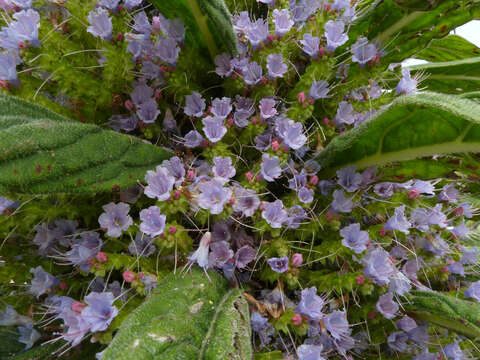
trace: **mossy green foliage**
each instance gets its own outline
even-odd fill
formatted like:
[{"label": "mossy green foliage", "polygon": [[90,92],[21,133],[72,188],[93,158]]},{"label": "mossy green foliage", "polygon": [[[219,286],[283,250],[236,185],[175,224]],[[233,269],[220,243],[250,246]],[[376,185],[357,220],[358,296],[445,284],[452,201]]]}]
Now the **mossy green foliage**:
[{"label": "mossy green foliage", "polygon": [[159,147],[147,144],[140,139],[103,129],[97,126],[72,121],[10,96],[2,95],[0,99],[0,141],[2,145],[2,152],[0,156],[0,191],[22,193],[92,193],[116,190],[133,185],[143,180],[145,172],[170,157],[172,153]]},{"label": "mossy green foliage", "polygon": [[250,341],[250,327],[247,302],[242,297],[240,290],[230,289],[226,280],[216,273],[209,272],[210,281],[201,270],[196,269],[185,274],[169,274],[146,300],[125,319],[120,330],[104,353],[103,360],[114,360],[131,359],[131,354],[135,352],[135,358],[140,360],[145,359],[160,358],[165,360],[174,359],[252,359],[252,352]]}]

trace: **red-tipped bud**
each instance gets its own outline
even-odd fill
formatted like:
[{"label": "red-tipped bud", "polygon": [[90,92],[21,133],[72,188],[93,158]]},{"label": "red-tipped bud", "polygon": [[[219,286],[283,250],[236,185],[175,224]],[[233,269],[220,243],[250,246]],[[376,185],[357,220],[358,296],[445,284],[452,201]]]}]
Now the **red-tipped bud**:
[{"label": "red-tipped bud", "polygon": [[301,91],[303,92],[300,92],[297,96],[297,97],[299,104],[303,104],[306,100],[307,96],[306,98],[305,92]]},{"label": "red-tipped bud", "polygon": [[252,122],[252,124],[256,125],[258,122],[257,117],[253,117]]},{"label": "red-tipped bud", "polygon": [[362,275],[358,275],[355,279],[358,285],[363,285],[365,282],[365,277]]},{"label": "red-tipped bud", "polygon": [[154,95],[156,99],[157,100],[161,100],[163,97],[162,91],[159,89],[155,89]]},{"label": "red-tipped bud", "polygon": [[297,313],[292,317],[291,322],[292,320],[292,322],[295,326],[299,326],[301,325],[303,320],[302,319],[301,315]]},{"label": "red-tipped bud", "polygon": [[143,272],[139,272],[141,273],[138,273],[138,279],[141,280],[145,277],[144,273]]},{"label": "red-tipped bud", "polygon": [[130,111],[134,111],[134,106],[133,102],[129,99],[127,100],[126,100],[124,105],[125,107],[126,108]]},{"label": "red-tipped bud", "polygon": [[387,234],[387,230],[384,228],[382,228],[378,230],[379,235],[381,236],[385,236]]},{"label": "red-tipped bud", "polygon": [[253,175],[250,171],[246,173],[245,176],[245,177],[249,182],[252,181],[253,177]]},{"label": "red-tipped bud", "polygon": [[234,119],[230,117],[229,119],[228,117],[227,123],[231,128],[234,124]]},{"label": "red-tipped bud", "polygon": [[273,42],[275,38],[274,35],[270,34],[267,36],[268,42]]},{"label": "red-tipped bud", "polygon": [[96,254],[96,258],[99,263],[104,263],[108,261],[108,255],[104,252],[99,252]]},{"label": "red-tipped bud", "polygon": [[326,116],[322,121],[325,126],[329,126],[330,122],[330,121]]},{"label": "red-tipped bud", "polygon": [[205,139],[203,139],[201,145],[201,146],[205,148],[206,146],[207,148],[209,144],[207,140]]},{"label": "red-tipped bud", "polygon": [[420,195],[420,194],[419,190],[415,189],[411,189],[413,190],[408,191],[407,195],[408,199],[413,200],[419,197]]},{"label": "red-tipped bud", "polygon": [[278,142],[275,138],[272,142],[271,146],[273,151],[275,151],[275,152],[279,150],[280,146],[279,142]]},{"label": "red-tipped bud", "polygon": [[178,190],[174,190],[174,191],[173,195],[174,199],[178,200],[181,196],[181,192]]},{"label": "red-tipped bud", "polygon": [[316,175],[312,175],[314,176],[311,176],[310,180],[310,184],[314,186],[316,186],[318,184],[319,180],[318,176]]},{"label": "red-tipped bud", "polygon": [[193,181],[195,178],[195,171],[194,169],[190,169],[187,171],[186,178],[189,181]]},{"label": "red-tipped bud", "polygon": [[233,198],[230,198],[228,203],[231,207],[234,203],[235,205],[235,198],[231,197]]},{"label": "red-tipped bud", "polygon": [[463,211],[463,207],[460,207],[456,208],[453,212],[453,213],[455,216],[459,216],[463,215],[464,209]]},{"label": "red-tipped bud", "polygon": [[59,285],[60,290],[65,291],[67,290],[68,286],[65,282],[61,282]]},{"label": "red-tipped bud", "polygon": [[258,182],[262,180],[262,178],[260,174],[258,174],[255,176],[255,180]]},{"label": "red-tipped bud", "polygon": [[375,318],[375,314],[372,310],[372,312],[369,312],[367,316],[368,316],[369,319],[374,319]]},{"label": "red-tipped bud", "polygon": [[322,58],[325,54],[325,48],[323,47],[322,46],[319,50],[319,54]]},{"label": "red-tipped bud", "polygon": [[176,234],[177,230],[176,226],[172,226],[174,225],[168,227],[170,228],[168,229],[169,233],[173,235]]},{"label": "red-tipped bud", "polygon": [[297,267],[303,264],[303,258],[302,254],[298,253],[294,253],[291,260],[291,264],[293,267]]},{"label": "red-tipped bud", "polygon": [[448,273],[449,272],[448,268],[444,266],[445,267],[441,267],[441,272],[444,273]]},{"label": "red-tipped bud", "polygon": [[152,19],[152,27],[153,33],[159,33],[161,30],[161,22],[160,17],[156,16],[155,15]]},{"label": "red-tipped bud", "polygon": [[124,36],[123,33],[119,33],[121,32],[117,33],[116,37],[116,41],[121,42],[124,40]]},{"label": "red-tipped bud", "polygon": [[267,82],[267,78],[266,77],[262,77],[261,82],[262,84],[266,84]]},{"label": "red-tipped bud", "polygon": [[326,4],[324,7],[325,11],[328,11],[326,12],[330,11],[331,7],[331,5],[330,4]]},{"label": "red-tipped bud", "polygon": [[130,270],[125,270],[123,273],[123,278],[125,282],[130,283],[135,280],[136,276],[135,273]]}]

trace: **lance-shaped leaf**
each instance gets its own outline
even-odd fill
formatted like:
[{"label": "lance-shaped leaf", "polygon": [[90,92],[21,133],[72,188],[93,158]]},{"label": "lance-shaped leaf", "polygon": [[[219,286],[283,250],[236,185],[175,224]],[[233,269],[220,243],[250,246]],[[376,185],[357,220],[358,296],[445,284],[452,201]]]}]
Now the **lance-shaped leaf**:
[{"label": "lance-shaped leaf", "polygon": [[480,305],[470,301],[463,300],[437,292],[432,292],[412,291],[409,295],[410,303],[405,304],[406,308],[414,317],[448,329],[471,338],[476,339],[480,339]]},{"label": "lance-shaped leaf", "polygon": [[170,157],[171,153],[164,149],[144,142],[139,139],[101,128],[94,125],[75,122],[41,107],[10,96],[1,95],[0,102],[0,192],[31,193],[90,193],[101,192],[133,185],[139,180],[143,180],[146,172]]},{"label": "lance-shaped leaf", "polygon": [[422,87],[445,93],[458,94],[465,92],[477,91],[480,87],[480,57],[436,63],[421,64],[409,67],[412,73],[420,72],[426,74],[426,79],[421,83]]},{"label": "lance-shaped leaf", "polygon": [[202,47],[206,47],[212,59],[221,52],[236,53],[237,49],[237,39],[234,31],[230,12],[225,4],[224,0],[151,0],[157,9],[167,18],[178,18],[182,19],[187,30],[186,35],[186,41],[189,46]]},{"label": "lance-shaped leaf", "polygon": [[475,102],[454,96],[431,93],[423,93],[416,95],[399,97],[393,104],[364,123],[340,136],[336,137],[315,159],[322,165],[324,176],[332,175],[337,169],[350,165],[355,165],[359,168],[382,165],[398,161],[407,160],[428,156],[453,153],[480,152],[480,105]]},{"label": "lance-shaped leaf", "polygon": [[427,48],[416,54],[414,58],[426,60],[432,62],[442,62],[458,60],[476,57],[480,56],[480,49],[475,45],[471,43],[467,40],[457,35],[449,35],[443,38],[432,40],[429,44]]},{"label": "lance-shaped leaf", "polygon": [[230,359],[247,360],[252,358],[250,339],[251,335],[248,306],[240,290],[230,289],[226,280],[214,272],[209,272],[210,281],[201,270],[195,269],[192,273],[168,276],[139,307],[128,316],[102,357],[103,360],[129,360],[133,352],[136,360],[153,359],[171,360],[184,359]]}]

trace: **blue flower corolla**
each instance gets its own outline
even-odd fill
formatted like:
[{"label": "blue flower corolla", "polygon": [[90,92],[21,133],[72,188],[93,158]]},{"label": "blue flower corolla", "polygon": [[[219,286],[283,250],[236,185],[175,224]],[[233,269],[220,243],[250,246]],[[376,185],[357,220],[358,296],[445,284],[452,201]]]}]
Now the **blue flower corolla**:
[{"label": "blue flower corolla", "polygon": [[212,102],[211,112],[215,117],[223,119],[226,119],[231,112],[232,110],[231,99],[227,97],[222,97],[221,99],[219,98],[215,98]]},{"label": "blue flower corolla", "polygon": [[255,259],[257,252],[257,251],[250,246],[249,245],[245,245],[241,247],[240,247],[235,254],[235,266],[240,269],[247,267],[247,265]]},{"label": "blue flower corolla", "polygon": [[170,173],[167,168],[158,165],[155,171],[148,170],[145,179],[147,185],[144,190],[145,195],[151,198],[156,198],[160,201],[166,200],[170,197],[170,193],[175,183],[175,179]]},{"label": "blue flower corolla", "polygon": [[386,230],[395,230],[400,231],[406,234],[409,234],[409,229],[410,229],[412,225],[407,219],[404,213],[405,211],[405,205],[404,205],[397,207],[394,211],[394,215],[386,222],[384,226]]},{"label": "blue flower corolla", "polygon": [[17,21],[13,21],[6,27],[2,27],[2,31],[0,33],[0,46],[7,50],[11,50],[17,52],[19,44],[23,42],[27,42],[34,47],[40,47],[40,42],[38,38],[38,31],[40,24],[40,16],[38,12],[32,9],[28,9],[15,13],[12,17]]},{"label": "blue flower corolla", "polygon": [[311,203],[313,201],[314,195],[314,190],[307,187],[302,187],[298,192],[298,198],[302,203],[307,204]]},{"label": "blue flower corolla", "polygon": [[183,44],[185,37],[185,26],[182,20],[178,18],[174,19],[168,19],[164,18],[162,14],[158,14],[159,24],[160,29],[164,36],[171,39],[180,44]]},{"label": "blue flower corolla", "polygon": [[347,320],[345,311],[336,310],[331,313],[324,316],[323,320],[325,327],[330,333],[333,338],[337,340],[341,340],[344,339],[350,335],[351,331],[349,324]]},{"label": "blue flower corolla", "polygon": [[336,117],[335,115],[334,121],[337,126],[344,124],[351,125],[355,122],[355,114],[353,108],[351,104],[345,101],[341,101],[337,110]]},{"label": "blue flower corolla", "polygon": [[423,208],[417,208],[412,210],[410,215],[410,219],[409,219],[412,227],[419,230],[423,232],[425,232],[429,231],[429,211]]},{"label": "blue flower corolla", "polygon": [[330,91],[328,82],[324,81],[325,80],[321,80],[319,81],[313,81],[309,91],[309,95],[308,96],[312,99],[316,100],[321,99],[328,98],[331,96],[327,94],[330,92],[328,91]]},{"label": "blue flower corolla", "polygon": [[235,201],[232,207],[235,212],[240,213],[245,217],[251,217],[255,212],[258,208],[260,204],[260,200],[254,190],[248,189],[238,186],[234,187]]},{"label": "blue flower corolla", "polygon": [[302,27],[304,22],[312,15],[316,13],[321,6],[322,2],[315,0],[298,0],[300,1],[293,0],[289,0],[290,10],[292,14],[292,17],[295,22]]},{"label": "blue flower corolla", "polygon": [[228,203],[232,195],[232,190],[229,188],[223,186],[223,183],[215,179],[210,180],[210,181],[199,184],[199,188],[200,192],[197,199],[199,206],[204,209],[209,210],[211,214],[220,214],[223,210],[226,203]]},{"label": "blue flower corolla", "polygon": [[[16,59],[14,55],[9,53],[0,53],[0,80],[12,82],[11,83],[16,86],[19,85],[18,77],[16,69]],[[0,214],[2,211],[0,207]]]},{"label": "blue flower corolla", "polygon": [[397,327],[402,330],[406,332],[412,330],[417,327],[417,323],[411,318],[407,316],[404,316],[404,317],[396,322]]},{"label": "blue flower corolla", "polygon": [[261,343],[259,347],[263,347],[267,344],[271,342],[271,336],[274,332],[273,327],[268,323],[268,319],[266,317],[262,317],[259,313],[254,311],[251,316],[251,327],[254,332],[258,334]]},{"label": "blue flower corolla", "polygon": [[287,121],[283,122],[284,128],[278,128],[277,126],[277,131],[280,130],[279,133],[283,140],[286,145],[295,150],[299,149],[305,145],[307,141],[307,137],[304,135],[302,123],[294,121],[288,118]]},{"label": "blue flower corolla", "polygon": [[103,206],[104,213],[101,214],[98,220],[99,223],[102,228],[107,230],[107,235],[115,238],[121,236],[123,231],[127,230],[133,223],[132,219],[129,215],[130,207],[128,204],[121,202],[117,204],[112,202],[108,204]]},{"label": "blue flower corolla", "polygon": [[224,119],[222,118],[208,116],[201,120],[204,126],[203,129],[206,137],[213,143],[216,143],[221,140],[228,130],[224,124]]},{"label": "blue flower corolla", "polygon": [[403,187],[410,191],[413,190],[417,191],[420,194],[424,194],[433,196],[434,194],[435,188],[430,181],[417,180],[413,181],[415,182],[409,181],[405,183],[398,186]]},{"label": "blue flower corolla", "polygon": [[225,221],[218,221],[220,222],[215,222],[212,228],[211,234],[212,238],[212,242],[226,241],[230,241],[231,237],[231,227],[229,223]]},{"label": "blue flower corolla", "polygon": [[369,42],[367,38],[363,37],[359,37],[356,42],[352,45],[351,50],[353,56],[351,61],[356,62],[363,66],[368,62],[374,59],[377,54],[377,50],[375,44]]},{"label": "blue flower corolla", "polygon": [[302,50],[311,57],[315,58],[318,57],[320,40],[319,38],[311,35],[312,34],[307,33],[305,34],[304,35],[303,40],[300,40],[300,43],[303,45]]},{"label": "blue flower corolla", "polygon": [[454,183],[452,183],[445,185],[442,189],[442,190],[438,195],[438,200],[447,202],[452,203],[457,202],[459,199],[460,194],[458,190],[456,188]]},{"label": "blue flower corolla", "polygon": [[428,349],[426,347],[422,352],[413,358],[411,359],[414,360],[437,360],[442,357],[441,356],[441,355],[437,353],[430,353]]},{"label": "blue flower corolla", "polygon": [[261,99],[259,104],[260,114],[262,119],[268,119],[274,117],[277,113],[277,111],[275,107],[277,103],[274,99],[270,98],[264,98],[262,99]]},{"label": "blue flower corolla", "polygon": [[31,319],[29,317],[18,314],[14,308],[12,306],[8,305],[5,310],[4,312],[0,311],[0,326],[25,326],[30,323],[31,323]]},{"label": "blue flower corolla", "polygon": [[33,324],[29,323],[24,327],[22,326],[18,327],[18,329],[20,336],[18,339],[18,342],[25,344],[25,350],[31,348],[37,340],[39,340],[41,336],[39,332],[33,328]]},{"label": "blue flower corolla", "polygon": [[219,76],[224,77],[230,77],[232,74],[234,69],[232,64],[232,60],[231,56],[225,53],[219,55],[217,55],[214,60],[216,67],[215,71]]},{"label": "blue flower corolla", "polygon": [[230,244],[226,241],[217,241],[211,243],[210,248],[210,252],[208,262],[211,267],[221,267],[228,261],[234,257],[234,252],[230,248]]},{"label": "blue flower corolla", "polygon": [[0,215],[1,215],[7,211],[9,209],[15,208],[18,206],[18,202],[13,200],[8,199],[4,197],[0,196]]},{"label": "blue flower corolla", "polygon": [[261,43],[266,41],[269,34],[268,27],[268,22],[263,19],[258,19],[250,25],[246,30],[247,39],[248,39],[252,47],[252,48],[256,49]]},{"label": "blue flower corolla", "polygon": [[462,276],[462,277],[465,276],[465,270],[463,265],[459,262],[455,262],[446,267],[451,274],[456,274]]},{"label": "blue flower corolla", "polygon": [[468,358],[457,343],[453,343],[446,345],[443,349],[443,351],[447,356],[449,360],[467,360]]},{"label": "blue flower corolla", "polygon": [[281,37],[282,36],[289,32],[293,25],[294,25],[294,21],[292,20],[288,9],[284,9],[280,10],[278,9],[274,9],[273,12],[273,21],[275,25],[275,29],[276,35]]},{"label": "blue flower corolla", "polygon": [[470,230],[463,221],[462,223],[458,225],[451,230],[451,232],[456,238],[461,239],[465,239],[469,238]]},{"label": "blue flower corolla", "polygon": [[32,1],[34,0],[6,0],[7,4],[9,1],[13,4],[11,5],[15,5],[18,7],[22,9],[27,9],[32,7]]},{"label": "blue flower corolla", "polygon": [[107,10],[101,7],[96,9],[89,12],[88,19],[90,25],[87,29],[87,32],[91,33],[93,36],[101,38],[103,40],[109,40],[112,38],[112,34],[113,28],[111,19]]},{"label": "blue flower corolla", "polygon": [[272,228],[281,228],[283,224],[287,221],[288,215],[287,211],[283,208],[283,203],[280,199],[270,203],[265,203],[264,208],[261,215]]},{"label": "blue flower corolla", "polygon": [[467,298],[472,298],[480,302],[480,281],[472,282],[468,289],[464,292],[464,296]]},{"label": "blue flower corolla", "polygon": [[149,86],[142,82],[137,84],[130,95],[131,99],[133,103],[136,107],[139,107],[153,99],[154,92],[153,89]]},{"label": "blue flower corolla", "polygon": [[154,123],[157,118],[160,114],[160,112],[158,109],[158,105],[155,99],[152,98],[145,102],[140,105],[137,110],[137,115],[140,120],[147,124]]},{"label": "blue flower corolla", "polygon": [[98,5],[106,8],[110,10],[116,10],[120,1],[121,0],[100,0],[98,3]]},{"label": "blue flower corolla", "polygon": [[338,213],[338,212],[345,213],[350,213],[354,207],[354,203],[352,202],[351,198],[346,198],[343,190],[335,190],[333,193],[333,200],[331,204],[331,210]]},{"label": "blue flower corolla", "polygon": [[144,0],[125,0],[124,4],[126,8],[130,10],[136,7],[140,6],[143,1]]},{"label": "blue flower corolla", "polygon": [[174,177],[175,181],[175,186],[180,186],[183,182],[184,181],[186,172],[182,161],[178,156],[173,156],[175,157],[172,157],[168,160],[164,160],[161,165],[161,166],[165,168],[169,171],[170,175]]},{"label": "blue flower corolla", "polygon": [[407,351],[409,347],[407,343],[409,339],[408,335],[404,332],[393,332],[388,336],[387,341],[388,345],[392,350],[402,352],[402,353]]},{"label": "blue flower corolla", "polygon": [[369,242],[370,241],[368,232],[360,230],[360,223],[354,223],[345,227],[340,230],[340,234],[342,237],[342,245],[352,250],[357,254],[359,254],[366,250]]},{"label": "blue flower corolla", "polygon": [[414,78],[411,77],[410,70],[407,68],[403,68],[402,71],[402,77],[397,85],[395,90],[397,95],[402,95],[402,94],[406,95],[411,94],[416,92],[417,88],[418,81]]},{"label": "blue flower corolla", "polygon": [[129,254],[146,258],[152,255],[156,251],[156,247],[153,245],[154,239],[141,233],[137,233],[135,239],[131,241],[128,247]]},{"label": "blue flower corolla", "polygon": [[396,184],[395,183],[387,182],[383,182],[381,183],[375,184],[374,189],[374,193],[379,196],[383,198],[388,198],[392,196],[396,188]]},{"label": "blue flower corolla", "polygon": [[88,295],[84,299],[88,306],[83,309],[81,313],[81,316],[90,327],[90,331],[93,332],[103,331],[107,329],[109,325],[118,314],[118,310],[116,306],[112,305],[115,299],[113,294],[110,292],[105,292],[101,293],[97,292],[93,292]]},{"label": "blue flower corolla", "polygon": [[213,159],[214,166],[212,167],[212,171],[216,179],[225,184],[232,178],[235,176],[236,172],[235,168],[232,164],[232,159],[229,157],[224,157],[218,156]]},{"label": "blue flower corolla", "polygon": [[395,302],[393,300],[393,294],[390,292],[380,296],[379,299],[376,304],[376,308],[385,318],[389,319],[393,319],[396,315],[399,309],[399,305]]},{"label": "blue flower corolla", "polygon": [[141,11],[135,15],[133,19],[134,21],[133,28],[136,32],[145,34],[146,36],[150,37],[151,32],[152,30],[152,26],[145,11]]},{"label": "blue flower corolla", "polygon": [[252,25],[252,22],[249,16],[248,11],[243,11],[238,14],[234,15],[233,20],[233,26],[236,32],[240,35],[246,34],[248,30]]},{"label": "blue flower corolla", "polygon": [[342,45],[346,43],[348,39],[348,35],[344,31],[345,25],[343,21],[335,21],[329,20],[325,25],[325,36],[327,40],[327,45],[326,50],[333,52],[337,48]]},{"label": "blue flower corolla", "polygon": [[282,54],[271,54],[267,56],[267,63],[268,77],[272,79],[278,78],[282,78],[284,74],[288,71],[288,67],[285,63]]},{"label": "blue flower corolla", "polygon": [[76,346],[81,342],[83,338],[91,329],[91,325],[84,319],[82,315],[70,310],[63,313],[61,318],[64,320],[64,325],[67,329],[65,333],[62,336],[65,341],[69,342],[72,346]]},{"label": "blue flower corolla", "polygon": [[355,165],[351,165],[337,171],[338,180],[338,184],[342,186],[347,192],[354,192],[358,190],[362,184],[362,178],[361,174],[356,172],[355,169],[356,169]]},{"label": "blue flower corolla", "polygon": [[138,125],[138,119],[136,115],[132,115],[127,117],[120,115],[114,115],[109,118],[109,119],[108,123],[111,128],[116,131],[120,131],[122,130],[128,132],[130,132],[136,129]]},{"label": "blue flower corolla", "polygon": [[165,228],[166,216],[161,214],[160,208],[156,206],[152,206],[148,208],[140,211],[140,220],[142,221],[139,228],[144,233],[151,236],[157,236],[163,233]]},{"label": "blue flower corolla", "polygon": [[244,82],[249,85],[255,85],[259,83],[262,79],[263,74],[263,70],[261,66],[258,63],[254,61],[254,62],[249,63],[242,69],[243,73]]},{"label": "blue flower corolla", "polygon": [[467,202],[462,202],[455,211],[457,212],[458,211],[460,215],[462,215],[466,218],[472,218],[473,214],[472,213],[472,209],[471,205]]},{"label": "blue flower corolla", "polygon": [[301,297],[295,311],[302,315],[308,316],[311,320],[318,321],[324,317],[322,310],[326,303],[326,299],[322,297],[317,295],[317,287],[309,287],[311,288],[306,288],[301,291]]},{"label": "blue flower corolla", "polygon": [[301,188],[306,186],[307,184],[307,174],[306,172],[303,168],[300,173],[294,175],[292,178],[288,180],[289,188],[295,191],[299,191]]},{"label": "blue flower corolla", "polygon": [[200,93],[199,93],[195,91],[185,97],[186,105],[184,108],[184,112],[187,116],[202,117],[205,109],[206,105],[205,101]]},{"label": "blue flower corolla", "polygon": [[463,253],[460,262],[463,264],[473,264],[477,263],[478,259],[479,251],[476,247],[471,248],[473,249],[463,249]]},{"label": "blue flower corolla", "polygon": [[441,228],[445,228],[447,224],[447,218],[446,216],[442,211],[443,204],[436,204],[428,213],[428,217],[429,225],[436,225],[440,227]]},{"label": "blue flower corolla", "polygon": [[79,267],[80,271],[88,272],[90,269],[89,260],[96,255],[100,248],[93,248],[86,246],[82,243],[76,243],[72,245],[72,249],[66,252],[63,257],[66,265],[71,265]]},{"label": "blue flower corolla", "polygon": [[205,270],[212,266],[209,262],[209,253],[211,241],[211,232],[206,232],[201,238],[199,246],[196,251],[195,251],[188,256],[188,259],[191,264],[196,263]]},{"label": "blue flower corolla", "polygon": [[364,274],[373,281],[376,285],[384,285],[390,283],[390,277],[394,274],[396,270],[390,258],[388,253],[384,250],[382,248],[378,247],[367,253],[361,261],[364,266]]},{"label": "blue flower corolla", "polygon": [[295,205],[287,209],[287,215],[288,217],[285,223],[286,226],[291,229],[295,229],[302,225],[303,221],[308,218],[306,211],[299,205]]},{"label": "blue flower corolla", "polygon": [[297,348],[296,352],[299,360],[325,360],[325,358],[321,356],[323,349],[323,345],[315,345],[303,344]]},{"label": "blue flower corolla", "polygon": [[188,148],[193,148],[197,147],[201,145],[203,140],[203,137],[198,131],[194,130],[190,130],[185,136],[183,142],[184,146]]},{"label": "blue flower corolla", "polygon": [[174,39],[170,38],[161,38],[154,44],[154,54],[160,58],[163,61],[170,65],[175,66],[179,55],[180,49],[177,45],[177,43]]},{"label": "blue flower corolla", "polygon": [[284,273],[288,271],[289,267],[288,268],[289,259],[286,255],[285,257],[278,258],[276,257],[267,259],[267,262],[272,270],[275,272],[280,273]]},{"label": "blue flower corolla", "polygon": [[267,131],[263,133],[259,135],[258,135],[254,138],[255,146],[256,149],[263,152],[269,149],[271,145],[273,136],[272,132],[268,131]]},{"label": "blue flower corolla", "polygon": [[31,282],[27,290],[38,298],[42,295],[46,293],[51,289],[57,285],[58,285],[59,281],[58,279],[44,270],[41,265],[35,268],[30,269],[30,273],[34,275],[34,277]]},{"label": "blue flower corolla", "polygon": [[275,181],[275,179],[281,176],[282,170],[279,165],[280,165],[280,159],[276,156],[265,153],[262,156],[261,170],[260,171],[262,176],[266,181],[271,182]]}]

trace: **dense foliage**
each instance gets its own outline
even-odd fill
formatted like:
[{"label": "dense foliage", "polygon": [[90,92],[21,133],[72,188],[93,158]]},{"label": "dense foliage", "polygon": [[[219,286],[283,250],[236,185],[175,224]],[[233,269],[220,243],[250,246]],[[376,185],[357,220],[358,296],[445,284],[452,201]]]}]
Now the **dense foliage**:
[{"label": "dense foliage", "polygon": [[[480,15],[479,1],[355,0],[98,0],[0,0],[0,284],[0,358],[79,358],[137,359],[379,359],[472,359],[480,357],[480,278],[478,274],[480,199],[480,109],[478,88],[480,49],[449,31]],[[407,68],[400,63],[412,56],[431,62]]]}]

